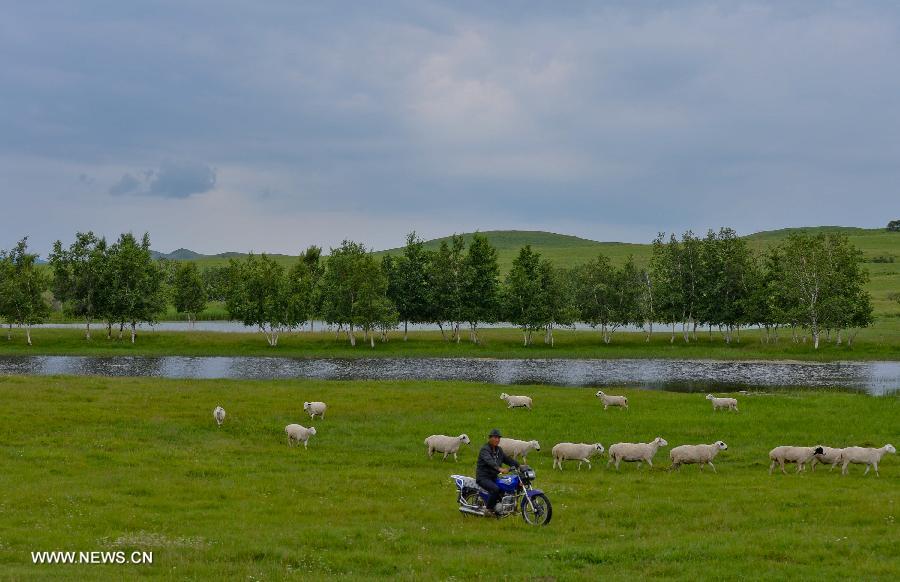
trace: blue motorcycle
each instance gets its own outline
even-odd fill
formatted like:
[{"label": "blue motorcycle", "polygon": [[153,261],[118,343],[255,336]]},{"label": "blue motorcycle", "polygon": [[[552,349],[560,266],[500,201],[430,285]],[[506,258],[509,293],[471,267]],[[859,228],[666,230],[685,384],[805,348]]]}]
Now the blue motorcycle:
[{"label": "blue motorcycle", "polygon": [[[518,507],[524,521],[530,525],[548,525],[552,516],[552,507],[550,501],[543,491],[532,487],[536,472],[528,465],[520,465],[518,469],[508,474],[497,477],[496,482],[504,494],[496,506],[497,517],[507,517],[515,513]],[[484,517],[489,493],[479,486],[474,478],[461,475],[451,475],[457,488],[459,509],[463,515],[479,516]]]}]

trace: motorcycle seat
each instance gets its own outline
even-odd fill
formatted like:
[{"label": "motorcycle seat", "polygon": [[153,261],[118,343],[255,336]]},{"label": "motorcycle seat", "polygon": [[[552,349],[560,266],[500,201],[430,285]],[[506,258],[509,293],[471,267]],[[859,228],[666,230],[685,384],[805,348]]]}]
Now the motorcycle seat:
[{"label": "motorcycle seat", "polygon": [[484,491],[476,482],[475,478],[463,475],[451,475],[451,477],[455,482],[457,488],[461,490],[466,489],[474,489],[478,491]]}]

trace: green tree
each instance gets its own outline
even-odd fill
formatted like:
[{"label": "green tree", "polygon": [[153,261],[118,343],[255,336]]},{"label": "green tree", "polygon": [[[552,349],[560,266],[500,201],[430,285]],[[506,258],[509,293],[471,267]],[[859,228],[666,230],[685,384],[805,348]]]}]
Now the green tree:
[{"label": "green tree", "polygon": [[193,328],[197,315],[206,308],[207,300],[206,287],[196,263],[190,262],[179,262],[175,268],[172,283],[172,298],[176,311],[187,315],[191,328]]},{"label": "green tree", "polygon": [[63,304],[64,311],[70,315],[83,319],[85,323],[85,338],[91,340],[91,322],[101,313],[105,289],[107,283],[104,279],[107,255],[107,247],[105,239],[96,237],[92,232],[82,233],[78,232],[74,241],[68,248],[64,248],[59,240],[55,241],[49,261],[53,275],[52,290],[55,298]]},{"label": "green tree", "polygon": [[158,315],[164,311],[166,306],[166,293],[163,270],[150,253],[150,238],[146,232],[139,243],[132,233],[124,233],[109,249],[107,268],[104,276],[109,277],[111,298],[108,304],[108,321],[119,323],[120,337],[124,325],[129,325],[131,343],[135,343],[137,323],[154,323]]},{"label": "green tree", "polygon": [[403,323],[404,341],[408,341],[408,323],[422,323],[428,320],[429,308],[428,304],[430,295],[429,280],[429,264],[430,254],[424,249],[424,243],[414,231],[408,234],[402,254],[396,257],[385,256],[383,265],[388,276],[388,296],[395,304],[399,319]]},{"label": "green tree", "polygon": [[300,260],[289,271],[266,254],[256,255],[251,253],[242,262],[232,259],[229,265],[229,280],[226,307],[231,318],[242,321],[244,325],[256,327],[263,333],[270,347],[277,347],[280,335],[304,324],[308,318],[311,287],[311,279],[306,264]]},{"label": "green tree", "polygon": [[540,254],[532,250],[529,244],[520,249],[518,256],[514,260],[510,270],[506,277],[503,292],[503,301],[506,320],[522,329],[525,347],[530,345],[534,331],[544,328],[550,319],[546,303],[547,298],[542,285],[541,261]]},{"label": "green tree", "polygon": [[310,289],[309,312],[310,331],[314,331],[314,322],[316,318],[321,316],[322,302],[322,296],[320,286],[321,279],[325,270],[324,262],[322,260],[322,248],[311,244],[300,256],[300,260],[305,264],[309,275]]},{"label": "green tree", "polygon": [[479,343],[477,328],[479,323],[492,323],[497,320],[499,301],[499,268],[497,251],[489,242],[486,237],[475,232],[469,245],[463,264],[464,271],[463,278],[464,283],[461,290],[462,318],[470,324],[470,338],[473,343]]},{"label": "green tree", "polygon": [[[382,267],[362,244],[345,240],[339,248],[331,250],[322,280],[323,306],[323,314],[327,323],[346,328],[351,345],[356,346],[355,328],[362,328],[366,338],[374,348],[374,333],[377,328],[383,330],[396,325],[397,314],[392,302],[387,297],[388,279]],[[387,337],[382,333],[383,340]]]},{"label": "green tree", "polygon": [[446,240],[442,241],[439,248],[430,258],[428,273],[429,303],[431,307],[429,311],[429,319],[438,325],[445,340],[444,323],[449,323],[453,337],[459,342],[459,323],[464,320],[464,311],[462,301],[462,296],[465,283],[465,269],[463,252],[464,248],[464,240],[462,236],[453,235],[449,244]]},{"label": "green tree", "polygon": [[553,333],[554,327],[573,326],[578,318],[578,311],[575,301],[575,286],[574,271],[556,267],[548,260],[541,260],[539,267],[542,297],[541,302],[544,307],[545,333],[544,342],[552,346],[556,345]]},{"label": "green tree", "polygon": [[[30,331],[31,326],[42,323],[49,313],[49,305],[42,295],[48,288],[49,282],[43,271],[36,268],[37,254],[27,253],[27,236],[9,251],[0,251],[0,303],[0,314],[8,323],[10,328],[14,325],[25,326],[27,345],[32,346]],[[8,330],[8,340],[11,337]]]}]

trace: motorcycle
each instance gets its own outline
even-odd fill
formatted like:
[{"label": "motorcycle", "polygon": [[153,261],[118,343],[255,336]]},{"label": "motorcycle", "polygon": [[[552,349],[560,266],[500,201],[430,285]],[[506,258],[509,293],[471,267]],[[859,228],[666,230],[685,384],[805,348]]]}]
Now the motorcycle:
[{"label": "motorcycle", "polygon": [[[497,477],[496,483],[504,494],[495,507],[497,517],[503,518],[514,514],[518,507],[524,521],[530,525],[548,525],[552,516],[552,507],[550,501],[543,491],[532,487],[532,483],[535,479],[535,471],[527,465],[520,465],[518,469]],[[490,494],[479,486],[474,478],[462,475],[450,475],[457,487],[459,510],[463,515],[486,517],[486,502]]]}]

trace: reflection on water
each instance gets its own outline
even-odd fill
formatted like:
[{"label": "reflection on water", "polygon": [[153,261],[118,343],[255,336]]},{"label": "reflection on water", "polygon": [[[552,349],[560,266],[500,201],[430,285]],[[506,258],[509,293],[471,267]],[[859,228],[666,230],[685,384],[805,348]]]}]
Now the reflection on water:
[{"label": "reflection on water", "polygon": [[281,379],[302,378],[352,380],[378,379],[405,380],[455,380],[507,384],[546,384],[572,386],[628,385],[670,391],[717,391],[736,388],[819,387],[859,390],[878,395],[896,392],[900,387],[900,362],[848,362],[814,363],[759,361],[672,360],[662,359],[544,359],[420,358],[302,359],[271,357],[152,357],[0,356],[0,374],[134,376],[181,378]]}]

